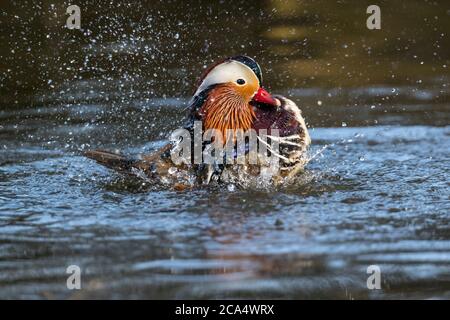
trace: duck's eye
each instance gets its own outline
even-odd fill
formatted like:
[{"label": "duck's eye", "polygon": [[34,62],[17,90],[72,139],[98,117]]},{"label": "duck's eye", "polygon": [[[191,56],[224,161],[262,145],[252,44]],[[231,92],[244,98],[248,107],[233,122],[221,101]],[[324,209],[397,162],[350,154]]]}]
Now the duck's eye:
[{"label": "duck's eye", "polygon": [[239,79],[235,82],[240,85],[244,85],[246,83],[244,79]]}]

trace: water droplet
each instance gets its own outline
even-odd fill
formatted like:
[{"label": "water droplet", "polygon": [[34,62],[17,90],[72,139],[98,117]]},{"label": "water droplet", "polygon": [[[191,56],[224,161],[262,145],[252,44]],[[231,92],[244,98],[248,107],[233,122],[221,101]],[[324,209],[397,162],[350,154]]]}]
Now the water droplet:
[{"label": "water droplet", "polygon": [[347,127],[347,123],[343,122],[342,122],[341,126],[343,127]]}]

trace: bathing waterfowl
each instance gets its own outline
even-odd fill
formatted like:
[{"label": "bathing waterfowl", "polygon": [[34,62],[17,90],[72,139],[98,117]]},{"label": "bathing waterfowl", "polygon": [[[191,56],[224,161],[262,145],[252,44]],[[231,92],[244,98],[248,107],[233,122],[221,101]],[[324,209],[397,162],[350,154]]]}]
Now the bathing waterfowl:
[{"label": "bathing waterfowl", "polygon": [[[199,184],[207,184],[213,180],[219,182],[231,182],[240,184],[251,177],[259,178],[263,173],[270,182],[277,184],[282,183],[296,174],[303,168],[307,161],[306,152],[310,142],[310,137],[300,110],[294,102],[282,96],[272,96],[262,86],[262,74],[260,66],[252,58],[245,56],[235,56],[223,60],[206,69],[189,104],[189,114],[184,128],[193,136],[196,123],[201,123],[202,131],[214,130],[219,133],[215,138],[220,145],[225,145],[228,139],[236,140],[236,134],[248,130],[265,131],[263,143],[268,146],[269,153],[279,159],[279,170],[267,176],[263,165],[247,164],[197,164],[191,163],[174,164],[172,153],[178,142],[173,141],[151,154],[132,158],[102,150],[85,151],[84,155],[108,167],[120,172],[136,175],[152,182],[182,188]],[[271,148],[267,141],[274,142],[278,145],[277,150]],[[202,144],[203,150],[208,144]]]}]

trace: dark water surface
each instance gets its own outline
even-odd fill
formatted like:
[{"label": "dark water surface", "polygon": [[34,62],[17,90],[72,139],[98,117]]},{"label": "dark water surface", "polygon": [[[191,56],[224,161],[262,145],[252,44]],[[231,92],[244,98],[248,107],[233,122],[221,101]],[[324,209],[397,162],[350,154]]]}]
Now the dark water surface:
[{"label": "dark water surface", "polygon": [[[382,30],[373,32],[365,28],[367,2],[359,1],[324,2],[270,1],[228,3],[201,1],[189,5],[183,1],[117,3],[81,1],[83,30],[64,29],[66,2],[1,2],[0,7],[0,251],[0,298],[429,298],[450,299],[450,112],[449,53],[450,8],[446,2],[408,1],[382,2]],[[244,190],[231,186],[204,188],[183,192],[155,189],[136,179],[124,178],[80,156],[82,150],[94,148],[118,149],[135,154],[158,148],[171,130],[183,123],[183,110],[202,67],[219,58],[240,53],[256,56],[263,69],[265,81],[271,91],[287,95],[300,105],[311,129],[313,159],[295,185],[280,189]],[[82,291],[71,291],[66,288],[66,267],[73,264],[82,267]],[[382,290],[367,290],[367,266],[376,264],[381,268]]]}]

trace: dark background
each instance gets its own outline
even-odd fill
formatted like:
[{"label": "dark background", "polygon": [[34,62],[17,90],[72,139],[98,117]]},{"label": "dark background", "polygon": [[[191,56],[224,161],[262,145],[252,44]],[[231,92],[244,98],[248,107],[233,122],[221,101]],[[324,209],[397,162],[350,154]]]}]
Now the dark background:
[{"label": "dark background", "polygon": [[[67,104],[74,105],[92,102],[121,107],[128,105],[146,105],[151,98],[188,98],[203,68],[217,60],[230,55],[245,54],[255,57],[263,68],[265,85],[272,91],[297,96],[304,109],[313,109],[309,113],[310,124],[316,126],[340,125],[342,117],[347,124],[372,124],[384,112],[402,113],[406,107],[410,113],[402,121],[412,124],[423,123],[440,125],[448,123],[448,110],[443,106],[448,100],[450,42],[447,37],[450,26],[450,9],[448,1],[376,1],[381,9],[382,30],[370,30],[366,29],[366,8],[374,1],[135,1],[126,3],[119,1],[76,1],[81,10],[81,30],[70,30],[65,27],[67,16],[65,11],[70,2],[50,1],[3,1],[0,5],[0,110]],[[381,89],[374,95],[345,90],[369,87]],[[417,105],[426,100],[431,101],[433,106],[421,107]],[[378,105],[377,110],[370,111],[370,105]],[[349,107],[344,112],[338,107]],[[320,107],[317,100],[323,101]]]}]

